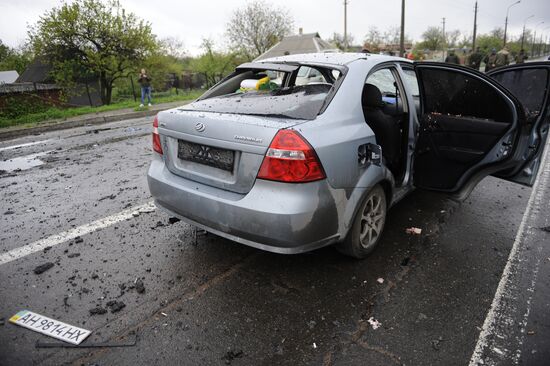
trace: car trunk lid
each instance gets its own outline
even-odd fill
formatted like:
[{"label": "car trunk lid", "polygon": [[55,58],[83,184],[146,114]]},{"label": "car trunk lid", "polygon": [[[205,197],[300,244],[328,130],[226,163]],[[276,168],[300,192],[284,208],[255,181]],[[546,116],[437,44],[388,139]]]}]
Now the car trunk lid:
[{"label": "car trunk lid", "polygon": [[166,166],[173,174],[211,186],[238,193],[245,194],[252,188],[265,154],[271,141],[279,129],[287,128],[305,121],[271,117],[174,109],[159,113],[159,128]]}]

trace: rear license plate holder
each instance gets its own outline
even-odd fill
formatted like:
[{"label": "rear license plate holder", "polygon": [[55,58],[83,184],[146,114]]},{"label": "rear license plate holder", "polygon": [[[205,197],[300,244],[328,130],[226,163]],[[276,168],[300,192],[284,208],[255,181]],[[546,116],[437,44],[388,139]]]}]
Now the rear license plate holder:
[{"label": "rear license plate holder", "polygon": [[234,151],[232,150],[223,149],[182,140],[178,140],[178,158],[182,160],[189,161],[209,166],[228,171],[232,171],[234,163]]}]

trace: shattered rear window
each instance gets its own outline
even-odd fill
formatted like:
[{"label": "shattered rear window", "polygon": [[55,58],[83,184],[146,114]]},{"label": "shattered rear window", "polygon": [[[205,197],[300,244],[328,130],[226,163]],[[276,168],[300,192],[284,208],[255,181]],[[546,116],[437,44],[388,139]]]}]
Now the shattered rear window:
[{"label": "shattered rear window", "polygon": [[498,73],[492,76],[509,90],[517,97],[524,107],[527,118],[536,118],[541,112],[545,96],[547,92],[548,78],[549,77],[547,69],[541,68],[536,69],[529,69],[511,70]]},{"label": "shattered rear window", "polygon": [[188,105],[183,109],[188,109],[213,112],[252,115],[258,115],[276,117],[283,117],[297,119],[313,119],[318,115],[331,88],[330,84],[311,84],[280,88],[270,91],[260,91],[241,93],[236,93],[200,100]]},{"label": "shattered rear window", "polygon": [[293,72],[285,72],[269,70],[252,69],[238,72],[226,80],[205,93],[205,97],[185,106],[182,110],[188,110],[273,117],[312,120],[320,113],[337,79],[342,78],[339,71],[335,76],[334,69],[315,65],[297,66]]}]

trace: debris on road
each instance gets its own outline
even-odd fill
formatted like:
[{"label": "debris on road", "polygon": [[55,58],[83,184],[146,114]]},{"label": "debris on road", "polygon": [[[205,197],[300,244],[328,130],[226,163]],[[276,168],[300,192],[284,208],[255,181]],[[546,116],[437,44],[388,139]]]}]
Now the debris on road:
[{"label": "debris on road", "polygon": [[244,353],[242,350],[232,351],[234,350],[230,350],[226,352],[226,354],[221,358],[225,363],[225,364],[229,365],[234,359],[243,357]]},{"label": "debris on road", "polygon": [[76,236],[78,237],[75,237],[74,242],[77,243],[82,243],[84,241],[83,238],[79,237],[81,236]]},{"label": "debris on road", "polygon": [[432,348],[435,350],[439,351],[441,342],[443,341],[443,337],[440,336],[437,340],[432,340]]},{"label": "debris on road", "polygon": [[23,310],[12,316],[9,320],[12,323],[29,329],[34,331],[75,345],[79,344],[91,334],[91,331],[73,326],[44,316],[27,310]]},{"label": "debris on road", "polygon": [[378,278],[377,281],[378,283],[383,284],[384,283],[384,279],[382,278]]},{"label": "debris on road", "polygon": [[99,306],[95,308],[89,310],[90,315],[101,315],[107,313],[107,310],[104,308]]},{"label": "debris on road", "polygon": [[144,284],[142,280],[137,280],[135,284],[135,288],[137,292],[141,294],[145,292],[145,288]]},{"label": "debris on road", "polygon": [[121,310],[126,306],[124,302],[120,301],[112,300],[106,303],[107,307],[109,307],[111,311],[111,313],[115,313]]},{"label": "debris on road", "polygon": [[316,349],[317,347],[316,343],[314,341],[313,343],[313,348]]},{"label": "debris on road", "polygon": [[539,229],[546,232],[550,232],[550,226],[545,226],[547,227],[542,227]]},{"label": "debris on road", "polygon": [[54,266],[54,263],[50,262],[48,262],[38,266],[33,270],[35,274],[39,275],[43,273],[48,270]]},{"label": "debris on road", "polygon": [[173,224],[178,222],[181,221],[179,218],[175,217],[171,217],[168,219],[170,224]]},{"label": "debris on road", "polygon": [[382,324],[378,321],[372,317],[370,317],[367,321],[372,327],[375,330],[379,328]]},{"label": "debris on road", "polygon": [[79,257],[80,255],[80,253],[72,253],[67,255],[68,258],[72,258]]},{"label": "debris on road", "polygon": [[102,201],[108,199],[112,200],[116,198],[116,194],[110,194],[112,195],[105,196],[98,199],[98,201]]},{"label": "debris on road", "polygon": [[407,234],[412,235],[420,235],[422,233],[422,229],[414,227],[410,227],[405,230]]}]

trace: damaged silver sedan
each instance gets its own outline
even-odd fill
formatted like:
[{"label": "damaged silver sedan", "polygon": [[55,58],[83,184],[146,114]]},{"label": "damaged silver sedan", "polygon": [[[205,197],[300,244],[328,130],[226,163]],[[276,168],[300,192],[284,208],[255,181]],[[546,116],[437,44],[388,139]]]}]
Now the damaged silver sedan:
[{"label": "damaged silver sedan", "polygon": [[[458,199],[465,198],[480,180],[490,174],[526,185],[533,185],[548,132],[548,63],[535,63],[495,70],[493,78],[467,68],[437,63],[412,63],[404,59],[377,55],[344,53],[294,55],[243,64],[192,104],[159,113],[154,122],[153,142],[154,156],[148,172],[149,187],[157,205],[197,227],[246,245],[278,253],[299,253],[334,244],[344,253],[362,259],[380,242],[388,209],[416,187],[448,193]],[[306,80],[302,75],[313,74],[317,76]]]}]

